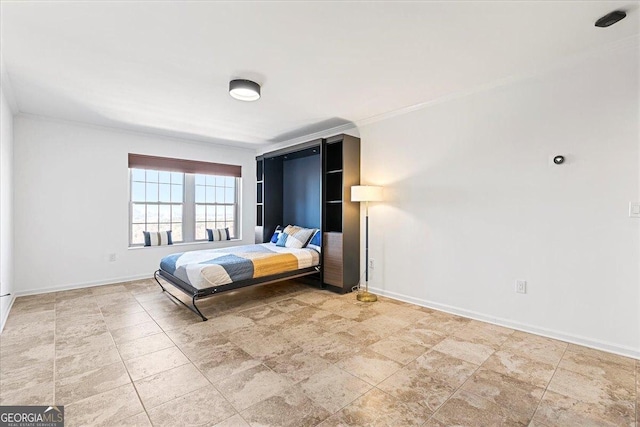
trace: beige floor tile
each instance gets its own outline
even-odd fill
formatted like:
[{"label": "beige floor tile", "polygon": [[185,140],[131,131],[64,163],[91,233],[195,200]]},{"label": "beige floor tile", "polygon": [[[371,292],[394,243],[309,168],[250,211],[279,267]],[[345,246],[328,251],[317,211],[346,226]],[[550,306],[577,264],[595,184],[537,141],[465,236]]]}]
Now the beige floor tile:
[{"label": "beige floor tile", "polygon": [[636,362],[638,362],[630,358],[594,349],[573,344],[569,344],[567,348],[567,353],[576,353],[595,358],[603,362],[607,362],[612,363],[626,367],[633,367]]},{"label": "beige floor tile", "polygon": [[299,386],[294,386],[278,393],[256,404],[241,412],[241,416],[252,425],[267,426],[296,427],[307,427],[316,426],[330,415],[328,411],[307,397]]},{"label": "beige floor tile", "polygon": [[69,340],[78,339],[107,332],[107,327],[101,315],[85,316],[79,321],[76,317],[70,317],[57,319],[55,328],[56,340]]},{"label": "beige floor tile", "polygon": [[48,362],[53,360],[55,345],[49,338],[39,337],[34,339],[29,336],[26,341],[20,344],[16,344],[9,346],[0,347],[0,365],[3,370],[10,369],[18,369],[26,365]]},{"label": "beige floor tile", "polygon": [[533,418],[533,422],[548,426],[578,427],[593,426],[609,426],[613,427],[630,426],[634,426],[634,417],[633,410],[627,406],[614,404],[588,403],[579,401],[548,390],[545,394]]},{"label": "beige floor tile", "polygon": [[357,353],[361,348],[358,344],[338,335],[329,335],[309,340],[305,342],[298,342],[298,345],[306,352],[314,354],[330,362],[334,363],[351,356]]},{"label": "beige floor tile", "polygon": [[216,387],[235,408],[236,410],[241,411],[278,393],[291,386],[292,382],[287,379],[283,376],[274,372],[264,365],[260,365],[234,374],[217,382]]},{"label": "beige floor tile", "polygon": [[436,344],[432,349],[451,356],[477,365],[481,364],[493,354],[497,348],[497,346],[491,346],[477,342],[468,341],[464,339],[453,336],[451,336]]},{"label": "beige floor tile", "polygon": [[453,337],[467,341],[486,345],[492,347],[497,347],[503,344],[514,332],[514,330],[473,320],[464,327],[454,332]]},{"label": "beige floor tile", "polygon": [[392,336],[379,341],[368,347],[370,349],[404,365],[414,360],[428,350],[426,347],[411,341],[408,341],[403,338]]},{"label": "beige floor tile", "polygon": [[24,364],[6,369],[0,360],[0,390],[8,393],[13,390],[19,390],[53,382],[54,378],[54,361],[50,360],[45,362]]},{"label": "beige floor tile", "polygon": [[181,426],[185,427],[194,426],[212,426],[223,421],[236,414],[236,412],[231,404],[212,386],[209,385],[194,391],[149,410],[149,416],[154,426],[159,426],[174,427]]},{"label": "beige floor tile", "polygon": [[143,312],[138,312],[121,314],[119,313],[111,315],[103,315],[106,324],[109,330],[115,330],[129,326],[136,326],[145,322],[148,322],[153,320],[146,312],[142,311]]},{"label": "beige floor tile", "polygon": [[310,291],[299,294],[292,297],[304,303],[312,305],[316,305],[321,304],[328,300],[338,298],[339,295],[326,290],[321,290],[317,291]]},{"label": "beige floor tile", "polygon": [[347,405],[373,387],[371,385],[347,372],[342,370],[335,366],[332,366],[320,372],[299,383],[305,394],[316,403],[331,413],[335,412]]},{"label": "beige floor tile", "polygon": [[373,385],[376,385],[400,369],[403,365],[369,349],[365,349],[360,352],[335,364],[342,369]]},{"label": "beige floor tile", "polygon": [[293,383],[297,383],[331,366],[331,363],[314,354],[308,353],[298,347],[294,347],[284,354],[276,358],[265,361],[264,364],[270,368],[275,372],[280,374],[292,381]]},{"label": "beige floor tile", "polygon": [[481,368],[470,378],[463,385],[461,389],[467,391],[484,398],[504,408],[513,414],[513,418],[517,421],[526,424],[530,421],[544,393],[544,389],[532,385],[510,377],[485,369]]},{"label": "beige floor tile", "polygon": [[125,364],[131,378],[134,381],[180,366],[190,363],[186,356],[176,347],[171,347],[166,349],[127,360]]},{"label": "beige floor tile", "polygon": [[45,332],[53,332],[55,327],[55,310],[48,310],[46,311],[32,312],[22,314],[11,311],[6,321],[4,329],[2,333],[2,340],[0,340],[0,347],[3,339],[8,336],[16,336],[31,337],[38,336]]},{"label": "beige floor tile", "polygon": [[11,313],[15,315],[41,312],[46,311],[50,311],[55,309],[55,297],[53,293],[36,295],[17,297],[15,300],[11,309]]},{"label": "beige floor tile", "polygon": [[116,346],[111,336],[108,332],[99,333],[99,334],[82,337],[72,337],[56,339],[55,347],[56,357],[63,357],[100,350],[108,351]]},{"label": "beige floor tile", "polygon": [[123,343],[145,337],[163,332],[161,328],[153,321],[148,321],[132,326],[127,326],[110,331],[115,343],[119,345]]},{"label": "beige floor tile", "polygon": [[529,383],[539,387],[546,387],[555,371],[555,365],[531,359],[527,357],[504,350],[498,350],[481,366],[494,371]]},{"label": "beige floor tile", "polygon": [[514,416],[502,407],[485,399],[465,391],[458,391],[455,395],[444,404],[434,415],[435,418],[447,425],[468,426],[526,426],[528,422],[523,424],[513,417]]},{"label": "beige floor tile", "polygon": [[268,304],[270,306],[282,312],[288,313],[290,314],[306,307],[308,307],[308,305],[300,301],[293,298],[289,298],[272,303]]},{"label": "beige floor tile", "polygon": [[418,404],[432,412],[436,411],[455,391],[456,387],[437,379],[433,378],[430,371],[421,368],[416,362],[413,362],[392,375],[376,387],[401,401],[407,403]]},{"label": "beige floor tile", "polygon": [[39,383],[39,384],[17,389],[0,388],[0,405],[35,405],[42,406],[47,405],[52,405],[54,401],[54,385],[52,381],[48,383]]},{"label": "beige floor tile", "polygon": [[238,414],[235,415],[220,423],[215,425],[214,427],[250,427],[250,425]]},{"label": "beige floor tile", "polygon": [[110,317],[121,315],[130,315],[144,311],[144,309],[137,301],[134,297],[130,297],[127,301],[120,302],[99,306],[101,312],[105,317],[109,316]]},{"label": "beige floor tile", "polygon": [[463,328],[470,323],[470,319],[467,319],[443,312],[433,311],[427,314],[427,316],[415,323],[419,326],[419,327],[427,331],[433,332],[444,335],[450,335]]},{"label": "beige floor tile", "polygon": [[635,385],[631,382],[617,383],[607,378],[597,377],[598,378],[588,377],[578,373],[559,368],[555,373],[547,388],[550,391],[570,397],[583,402],[596,404],[599,403],[608,405],[615,402],[619,402],[634,407]]},{"label": "beige floor tile", "polygon": [[366,426],[420,426],[428,420],[432,412],[423,406],[413,403],[405,403],[377,389],[373,389],[349,405],[338,412],[324,422],[321,427],[340,426],[351,426],[355,427]]},{"label": "beige floor tile", "polygon": [[85,372],[97,369],[101,367],[121,361],[121,359],[116,347],[106,349],[100,349],[64,357],[59,357],[56,361],[56,378],[62,378],[79,375]]},{"label": "beige floor tile", "polygon": [[229,315],[224,315],[211,320],[215,320],[212,324],[214,329],[219,333],[228,334],[232,332],[242,328],[253,327],[255,324],[251,319],[242,315],[236,314],[227,314]]},{"label": "beige floor tile", "polygon": [[140,402],[132,385],[128,384],[121,387],[104,392],[65,406],[65,426],[69,427],[80,426],[103,426],[108,427],[119,425],[121,421],[140,413],[144,410]]},{"label": "beige floor tile", "polygon": [[92,287],[91,290],[93,296],[98,296],[103,295],[123,293],[128,294],[128,289],[122,284],[111,284],[109,285],[104,285]]},{"label": "beige floor tile", "polygon": [[385,338],[385,334],[378,331],[371,331],[369,328],[365,327],[358,323],[357,325],[340,332],[335,333],[334,335],[342,337],[354,343],[360,347],[365,348],[370,346]]},{"label": "beige floor tile", "polygon": [[124,366],[121,361],[112,364],[99,367],[95,369],[84,371],[71,376],[65,376],[60,378],[56,378],[56,400],[58,404],[67,405],[86,398],[121,386],[130,383],[130,379]]},{"label": "beige floor tile", "polygon": [[219,334],[203,335],[200,337],[189,340],[177,331],[168,331],[167,334],[172,341],[178,345],[178,346],[185,355],[192,360],[199,360],[210,357],[216,353],[217,349],[225,345],[230,344],[230,341],[225,337]]},{"label": "beige floor tile", "polygon": [[392,334],[399,330],[408,326],[412,323],[408,321],[390,316],[391,315],[375,315],[361,322],[363,326],[368,328],[374,331],[379,331],[383,332],[387,334]]},{"label": "beige floor tile", "polygon": [[75,289],[63,291],[55,292],[54,295],[56,302],[60,302],[84,297],[92,295],[92,288],[78,288],[80,289]]},{"label": "beige floor tile", "polygon": [[526,357],[546,364],[557,365],[564,353],[567,347],[566,343],[518,331],[516,331],[502,344],[501,349],[510,353]]},{"label": "beige floor tile", "polygon": [[[270,305],[260,305],[260,306],[241,311],[239,314],[252,320],[255,322],[261,321],[265,321],[270,318],[281,316],[284,314],[283,312]],[[286,314],[286,318],[290,318],[292,317]]]},{"label": "beige floor tile", "polygon": [[120,344],[118,350],[123,360],[127,360],[174,346],[173,342],[165,333],[160,333]]},{"label": "beige floor tile", "polygon": [[193,362],[212,383],[217,384],[217,382],[223,379],[260,365],[261,361],[254,358],[230,342],[214,346],[208,347],[208,351],[203,351],[200,347],[198,356],[194,357],[186,350],[182,349]]},{"label": "beige floor tile", "polygon": [[137,415],[118,421],[118,427],[153,427],[145,411]]},{"label": "beige floor tile", "polygon": [[394,333],[394,336],[420,345],[426,348],[430,348],[437,344],[446,338],[446,336],[420,325],[416,323],[408,326]]},{"label": "beige floor tile", "polygon": [[183,307],[182,310],[176,312],[172,314],[166,315],[159,317],[155,315],[152,316],[156,322],[165,332],[177,329],[182,328],[189,325],[201,323],[202,319],[197,315]]},{"label": "beige floor tile", "polygon": [[56,318],[69,317],[73,317],[80,318],[84,316],[99,315],[101,313],[92,296],[84,296],[77,298],[60,301],[56,301],[55,306],[55,310]]},{"label": "beige floor tile", "polygon": [[167,334],[177,345],[189,345],[199,341],[214,337],[221,338],[225,337],[217,331],[214,327],[215,322],[212,318],[212,321],[200,322],[188,325],[183,328],[168,331]]},{"label": "beige floor tile", "polygon": [[596,357],[586,352],[577,352],[567,351],[557,367],[568,370],[593,378],[602,378],[614,383],[621,384],[628,388],[634,388],[634,365],[629,363],[621,364],[610,361],[602,357]]},{"label": "beige floor tile", "polygon": [[182,366],[167,370],[141,380],[133,381],[142,402],[148,411],[155,407],[172,400],[209,385],[207,379],[191,364],[187,364]]},{"label": "beige floor tile", "polygon": [[478,366],[457,358],[454,358],[434,350],[431,350],[416,359],[416,366],[425,371],[429,372],[429,375],[436,379],[447,383],[457,387],[461,385],[477,370]]},{"label": "beige floor tile", "polygon": [[296,346],[289,341],[281,334],[276,332],[268,335],[263,335],[259,337],[255,337],[249,341],[241,342],[235,344],[254,358],[263,361],[281,356]]},{"label": "beige floor tile", "polygon": [[316,322],[317,323],[309,323],[293,325],[293,326],[287,324],[286,327],[280,329],[280,333],[288,340],[295,344],[300,345],[312,340],[332,335],[332,332],[322,326]]}]

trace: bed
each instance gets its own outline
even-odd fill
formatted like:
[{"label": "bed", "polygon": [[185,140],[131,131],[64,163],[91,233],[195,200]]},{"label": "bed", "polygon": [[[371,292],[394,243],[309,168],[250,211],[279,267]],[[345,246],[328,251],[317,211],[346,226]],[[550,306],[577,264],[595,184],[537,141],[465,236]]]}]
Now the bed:
[{"label": "bed", "polygon": [[[197,307],[196,301],[219,293],[253,285],[274,282],[314,274],[320,271],[320,255],[317,250],[309,247],[299,249],[277,246],[273,243],[258,244],[178,253],[164,257],[160,263],[160,269],[154,273],[154,277],[159,286],[175,301],[185,306],[198,315],[205,321],[208,320]],[[161,278],[186,294],[191,298],[191,306],[185,303],[166,289],[161,282]]]}]

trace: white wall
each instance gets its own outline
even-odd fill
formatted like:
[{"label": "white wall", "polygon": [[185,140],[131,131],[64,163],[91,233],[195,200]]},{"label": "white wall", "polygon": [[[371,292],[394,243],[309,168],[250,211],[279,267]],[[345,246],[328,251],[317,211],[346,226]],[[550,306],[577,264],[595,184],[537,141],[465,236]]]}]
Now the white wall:
[{"label": "white wall", "polygon": [[[16,290],[20,293],[31,293],[96,284],[109,283],[150,276],[158,268],[160,258],[171,253],[229,245],[253,243],[255,219],[255,151],[180,140],[28,116],[20,115],[15,117],[15,266]],[[135,153],[242,165],[242,210],[241,214],[242,242],[204,243],[133,249],[128,249],[129,191],[127,154]],[[116,253],[117,262],[108,262],[109,253]]]},{"label": "white wall", "polygon": [[13,244],[14,240],[13,227],[13,156],[13,116],[4,92],[4,84],[0,88],[0,295],[11,294],[10,296],[0,298],[0,332],[4,326],[14,295]]},{"label": "white wall", "polygon": [[[576,64],[565,65],[541,75],[362,126],[362,182],[386,186],[386,201],[371,207],[371,256],[376,263],[371,286],[379,292],[423,304],[584,344],[640,357],[640,219],[628,217],[628,202],[640,200],[639,77],[639,50],[636,45]],[[528,293],[524,295],[513,292],[516,278],[528,281]],[[561,153],[568,158],[565,166],[550,165],[550,157]]]}]

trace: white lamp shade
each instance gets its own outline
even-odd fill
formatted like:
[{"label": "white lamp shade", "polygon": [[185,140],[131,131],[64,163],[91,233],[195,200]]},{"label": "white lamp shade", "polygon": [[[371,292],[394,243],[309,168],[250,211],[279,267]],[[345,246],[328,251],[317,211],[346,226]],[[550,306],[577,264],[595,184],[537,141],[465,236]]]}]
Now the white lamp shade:
[{"label": "white lamp shade", "polygon": [[351,201],[355,202],[372,201],[379,201],[383,200],[383,188],[379,186],[369,186],[366,185],[362,186],[351,186]]}]

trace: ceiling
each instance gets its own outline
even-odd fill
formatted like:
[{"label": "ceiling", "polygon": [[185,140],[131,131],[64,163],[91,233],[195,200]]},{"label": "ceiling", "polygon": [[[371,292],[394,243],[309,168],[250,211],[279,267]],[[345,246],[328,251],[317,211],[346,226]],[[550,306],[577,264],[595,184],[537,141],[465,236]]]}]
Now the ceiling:
[{"label": "ceiling", "polygon": [[[477,88],[495,81],[541,69],[570,56],[596,50],[639,34],[640,11],[636,1],[388,2],[64,2],[1,2],[0,48],[19,112],[213,142],[247,146],[277,143],[338,126],[352,124],[382,114]],[[228,95],[228,81],[234,78],[248,78],[262,84],[262,99],[252,103],[239,102]],[[596,19],[617,8],[629,11],[626,19],[607,29],[593,27]]]}]

